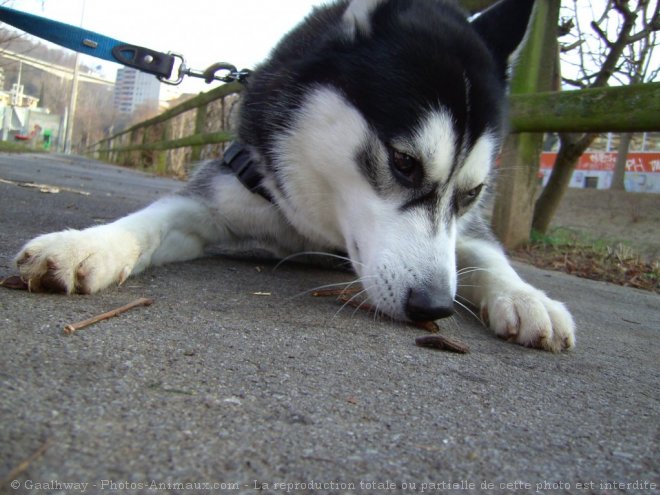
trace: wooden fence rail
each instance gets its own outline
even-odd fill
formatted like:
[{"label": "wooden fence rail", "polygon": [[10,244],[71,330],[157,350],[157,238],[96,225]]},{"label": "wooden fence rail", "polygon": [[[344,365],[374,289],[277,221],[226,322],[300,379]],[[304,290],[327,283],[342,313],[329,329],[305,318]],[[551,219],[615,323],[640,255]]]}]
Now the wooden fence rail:
[{"label": "wooden fence rail", "polygon": [[[221,155],[223,144],[232,139],[230,127],[231,112],[241,88],[240,84],[232,83],[214,89],[116,135],[95,144],[87,150],[88,154],[98,159],[130,166],[147,168],[155,172],[183,177],[187,175],[189,164],[199,160]],[[510,127],[512,132],[615,132],[660,131],[660,82],[641,85],[522,95],[511,95],[510,100]]]},{"label": "wooden fence rail", "polygon": [[510,100],[510,116],[512,132],[651,132],[660,131],[660,83],[649,83],[631,86],[597,88],[584,90],[541,93],[512,96]]},{"label": "wooden fence rail", "polygon": [[86,154],[105,161],[134,167],[145,168],[158,173],[183,177],[187,175],[190,164],[200,160],[220,155],[224,144],[233,138],[229,131],[232,111],[242,87],[239,83],[230,83],[201,94],[161,114],[95,144],[85,150]]}]

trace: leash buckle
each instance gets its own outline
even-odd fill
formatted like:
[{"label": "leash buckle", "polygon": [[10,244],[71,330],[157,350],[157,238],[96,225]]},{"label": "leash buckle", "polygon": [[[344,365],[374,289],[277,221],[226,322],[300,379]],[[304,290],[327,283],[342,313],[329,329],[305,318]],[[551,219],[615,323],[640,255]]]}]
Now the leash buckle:
[{"label": "leash buckle", "polygon": [[[167,54],[136,45],[124,44],[120,44],[113,47],[111,52],[116,61],[122,64],[156,76],[160,79],[170,77],[174,64],[174,58],[171,53]],[[98,43],[90,39],[83,39],[82,44],[89,48],[96,48]]]},{"label": "leash buckle", "polygon": [[174,59],[179,63],[177,71],[172,71],[177,75],[176,78],[168,77],[158,76],[158,80],[163,83],[169,85],[175,86],[181,84],[184,78],[187,68],[185,58],[181,54],[170,52],[167,53]]}]

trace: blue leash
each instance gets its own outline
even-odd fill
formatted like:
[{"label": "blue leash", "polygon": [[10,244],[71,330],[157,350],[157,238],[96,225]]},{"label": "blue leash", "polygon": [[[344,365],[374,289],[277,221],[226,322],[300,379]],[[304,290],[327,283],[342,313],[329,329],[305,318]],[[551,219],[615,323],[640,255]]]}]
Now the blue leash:
[{"label": "blue leash", "polygon": [[[121,64],[154,75],[162,82],[175,85],[180,83],[185,76],[200,77],[208,83],[217,80],[224,82],[238,81],[243,83],[251,72],[247,70],[238,70],[233,65],[224,63],[214,64],[204,71],[197,71],[187,67],[183,56],[171,52],[165,53],[127,43],[84,29],[60,22],[0,6],[0,20],[26,32],[66,48],[102,59]],[[177,76],[173,79],[172,75],[177,58],[179,63]]]}]

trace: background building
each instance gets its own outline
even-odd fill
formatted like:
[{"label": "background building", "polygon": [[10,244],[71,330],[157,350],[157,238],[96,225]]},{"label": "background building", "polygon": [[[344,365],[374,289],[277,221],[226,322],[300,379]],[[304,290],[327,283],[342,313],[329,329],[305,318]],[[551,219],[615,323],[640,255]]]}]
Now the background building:
[{"label": "background building", "polygon": [[115,109],[118,114],[132,114],[139,107],[154,110],[158,110],[159,104],[161,85],[160,81],[153,75],[141,72],[131,68],[125,67],[118,69],[117,74],[114,91],[114,105]]},{"label": "background building", "polygon": [[181,93],[179,87],[163,84],[153,75],[141,72],[131,68],[124,67],[119,69],[118,68],[114,90],[114,108],[119,117],[133,114],[138,110],[145,114],[168,110],[170,102],[180,97]]}]

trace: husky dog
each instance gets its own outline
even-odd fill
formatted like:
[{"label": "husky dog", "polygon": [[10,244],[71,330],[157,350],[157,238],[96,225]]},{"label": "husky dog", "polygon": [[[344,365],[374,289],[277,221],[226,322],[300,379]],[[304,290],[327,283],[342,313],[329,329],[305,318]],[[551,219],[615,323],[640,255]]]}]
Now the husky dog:
[{"label": "husky dog", "polygon": [[274,49],[269,59],[252,74],[243,93],[237,128],[237,141],[220,160],[204,163],[182,191],[110,224],[43,235],[27,243],[16,258],[20,272],[34,290],[54,289],[68,293],[94,293],[154,265],[200,257],[210,245],[238,248],[257,244],[280,256],[309,251],[346,252],[372,304],[379,312],[398,320],[433,320],[453,315],[455,298],[462,297],[480,310],[497,336],[520,344],[557,352],[574,347],[574,322],[565,307],[520,279],[483,222],[480,207],[504,130],[506,83],[509,62],[524,39],[534,0],[502,0],[471,20],[450,0],[344,0],[316,9]]}]

